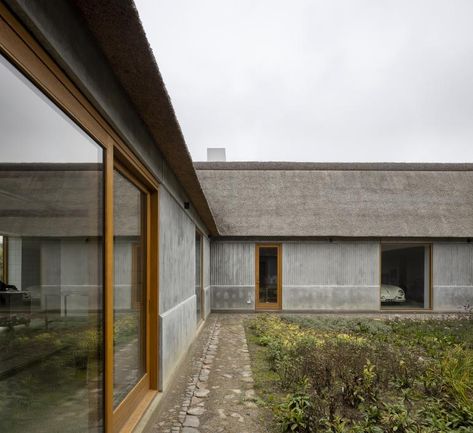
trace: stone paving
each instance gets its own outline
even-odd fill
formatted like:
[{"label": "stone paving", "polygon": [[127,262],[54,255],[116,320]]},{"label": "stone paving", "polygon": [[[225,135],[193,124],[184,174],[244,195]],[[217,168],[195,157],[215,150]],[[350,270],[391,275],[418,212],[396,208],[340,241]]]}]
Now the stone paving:
[{"label": "stone paving", "polygon": [[257,405],[250,363],[250,359],[243,325],[244,315],[236,314],[212,314],[207,321],[205,328],[191,349],[183,372],[172,385],[173,389],[171,394],[164,403],[152,432],[157,433],[261,433],[267,432],[265,419],[269,416],[265,409]]}]

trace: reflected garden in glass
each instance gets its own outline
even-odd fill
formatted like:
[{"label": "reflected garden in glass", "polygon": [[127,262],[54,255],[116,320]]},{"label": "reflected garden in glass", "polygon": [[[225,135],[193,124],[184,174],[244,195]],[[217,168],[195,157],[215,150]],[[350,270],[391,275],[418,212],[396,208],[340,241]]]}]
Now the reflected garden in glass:
[{"label": "reflected garden in glass", "polygon": [[114,302],[114,362],[113,366],[114,378],[113,407],[117,407],[144,376],[146,372],[146,270],[144,258],[146,257],[146,195],[128,179],[115,169],[114,174],[114,276],[113,280]]}]

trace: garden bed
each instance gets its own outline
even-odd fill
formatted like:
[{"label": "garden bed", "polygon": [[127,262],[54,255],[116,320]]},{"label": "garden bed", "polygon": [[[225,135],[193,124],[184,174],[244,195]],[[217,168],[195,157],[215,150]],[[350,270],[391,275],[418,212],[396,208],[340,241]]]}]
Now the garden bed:
[{"label": "garden bed", "polygon": [[456,319],[392,320],[361,318],[326,317],[291,315],[271,315],[267,314],[247,321],[246,325],[256,388],[262,403],[270,407],[274,415],[275,430],[283,432],[398,433],[473,432],[473,321],[469,315]]}]

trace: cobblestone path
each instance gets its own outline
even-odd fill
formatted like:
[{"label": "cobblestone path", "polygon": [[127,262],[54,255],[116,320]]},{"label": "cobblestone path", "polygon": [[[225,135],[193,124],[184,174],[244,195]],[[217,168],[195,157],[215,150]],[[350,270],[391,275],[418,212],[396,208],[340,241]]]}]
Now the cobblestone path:
[{"label": "cobblestone path", "polygon": [[205,329],[191,350],[186,369],[173,386],[173,393],[166,401],[152,433],[267,433],[265,418],[268,416],[265,410],[255,403],[256,399],[247,344],[243,325],[244,315],[211,315]]}]

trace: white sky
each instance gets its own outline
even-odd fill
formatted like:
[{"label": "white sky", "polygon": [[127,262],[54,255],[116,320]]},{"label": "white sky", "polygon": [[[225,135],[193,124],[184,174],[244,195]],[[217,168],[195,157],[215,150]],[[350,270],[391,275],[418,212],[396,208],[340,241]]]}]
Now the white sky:
[{"label": "white sky", "polygon": [[435,161],[446,162],[473,161],[473,1],[466,0],[135,0],[149,40],[153,49],[189,148],[195,160],[205,160],[207,147],[226,147],[228,160],[373,161]]}]

